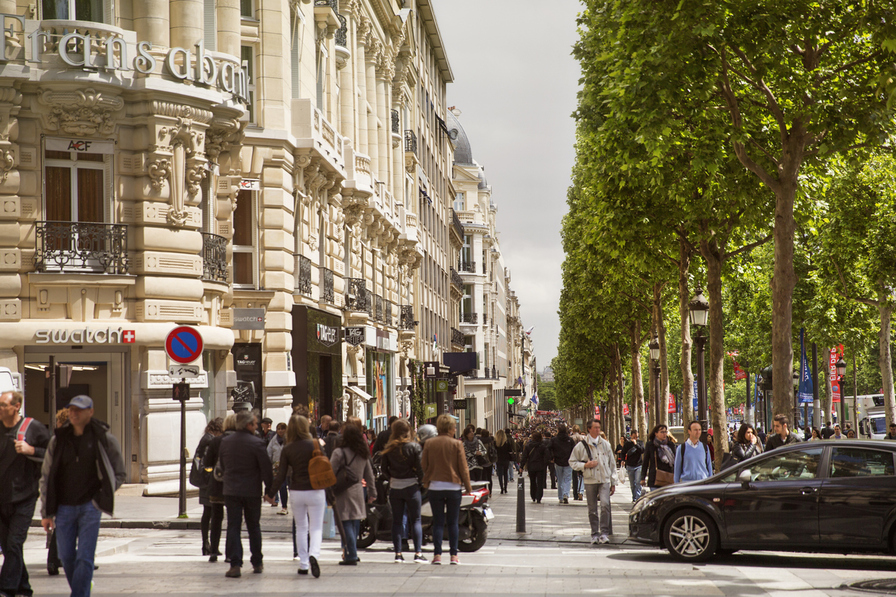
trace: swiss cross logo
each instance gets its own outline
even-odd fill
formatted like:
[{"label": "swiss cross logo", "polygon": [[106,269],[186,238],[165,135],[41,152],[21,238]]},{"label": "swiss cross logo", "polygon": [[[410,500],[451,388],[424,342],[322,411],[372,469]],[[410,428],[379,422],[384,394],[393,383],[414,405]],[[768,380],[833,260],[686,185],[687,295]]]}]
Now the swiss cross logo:
[{"label": "swiss cross logo", "polygon": [[123,343],[135,343],[135,332],[132,330],[125,330],[122,335],[122,339]]}]

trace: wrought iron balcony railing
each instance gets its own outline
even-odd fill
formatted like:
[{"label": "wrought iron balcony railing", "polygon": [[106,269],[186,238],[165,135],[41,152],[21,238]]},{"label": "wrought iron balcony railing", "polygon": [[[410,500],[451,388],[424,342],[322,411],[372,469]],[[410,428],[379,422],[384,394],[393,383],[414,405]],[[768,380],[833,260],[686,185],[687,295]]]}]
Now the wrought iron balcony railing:
[{"label": "wrought iron balcony railing", "polygon": [[391,129],[394,134],[400,135],[401,131],[400,126],[400,118],[398,110],[391,110]]},{"label": "wrought iron balcony railing", "polygon": [[384,307],[383,298],[379,295],[374,295],[375,305],[375,317],[376,321],[380,322],[384,322]]},{"label": "wrought iron balcony railing", "polygon": [[476,265],[475,261],[461,261],[459,264],[459,271],[467,273],[476,273]]},{"label": "wrought iron balcony railing", "polygon": [[452,224],[456,231],[459,235],[462,240],[465,234],[465,229],[462,223],[454,210],[452,208]]},{"label": "wrought iron balcony railing", "polygon": [[364,279],[349,278],[347,280],[347,286],[346,305],[349,310],[359,312],[368,312],[370,300],[368,291]]},{"label": "wrought iron balcony railing", "polygon": [[299,254],[297,257],[296,276],[296,280],[295,289],[302,294],[310,297],[312,293],[312,277],[311,273],[312,263],[310,259]]},{"label": "wrought iron balcony railing", "polygon": [[478,313],[462,313],[460,318],[462,323],[473,324],[478,324]]},{"label": "wrought iron balcony railing", "polygon": [[326,268],[320,267],[321,277],[321,300],[322,300],[328,303],[335,303],[334,282],[334,275],[332,271]]},{"label": "wrought iron balcony railing", "polygon": [[390,301],[386,300],[384,302],[384,324],[391,327],[393,324],[392,313],[392,309],[393,305]]},{"label": "wrought iron balcony railing", "polygon": [[203,244],[203,250],[202,254],[203,260],[203,279],[218,282],[227,282],[227,260],[226,251],[228,242],[226,238],[215,234],[202,232]]},{"label": "wrought iron balcony railing", "polygon": [[36,270],[43,272],[87,272],[113,274],[128,274],[129,260],[127,252],[127,226],[122,224],[111,224],[57,221],[41,221],[36,223],[36,251],[34,259]]},{"label": "wrought iron balcony railing", "polygon": [[403,330],[413,330],[415,327],[415,323],[413,309],[413,305],[403,305],[401,308],[399,328]]},{"label": "wrought iron balcony railing", "polygon": [[334,37],[335,45],[340,47],[347,48],[347,30],[348,32],[347,22],[346,18],[342,15],[337,13],[337,18],[339,21],[341,26],[335,33]]},{"label": "wrought iron balcony railing", "polygon": [[417,137],[415,133],[410,130],[405,130],[404,134],[405,142],[405,151],[410,152],[417,153]]},{"label": "wrought iron balcony railing", "polygon": [[462,291],[463,289],[463,279],[452,266],[450,269],[450,275],[452,284],[459,290]]},{"label": "wrought iron balcony railing", "polygon": [[338,0],[315,0],[314,5],[317,6],[328,6],[334,10],[334,11],[338,12]]},{"label": "wrought iron balcony railing", "polygon": [[464,334],[460,331],[452,327],[451,330],[451,336],[452,344],[459,346],[464,346],[465,342]]}]

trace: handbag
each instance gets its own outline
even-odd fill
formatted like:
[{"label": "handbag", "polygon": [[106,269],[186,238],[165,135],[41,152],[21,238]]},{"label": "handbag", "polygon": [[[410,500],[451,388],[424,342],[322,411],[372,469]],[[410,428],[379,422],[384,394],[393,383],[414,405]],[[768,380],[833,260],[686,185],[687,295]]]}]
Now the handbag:
[{"label": "handbag", "polygon": [[205,487],[208,483],[211,471],[202,466],[202,460],[198,455],[194,457],[189,475],[189,483],[195,487],[200,488]]},{"label": "handbag", "polygon": [[319,444],[316,440],[312,440],[315,446],[308,467],[310,483],[313,489],[325,489],[331,487],[336,484],[336,477],[331,464],[327,457],[322,455]]},{"label": "handbag", "polygon": [[669,472],[659,469],[657,459],[655,454],[655,481],[654,486],[661,487],[669,485],[674,484],[674,473]]},{"label": "handbag", "polygon": [[352,460],[350,462],[346,462],[336,473],[336,481],[332,488],[333,496],[338,496],[359,482],[360,480],[355,472],[351,467],[356,455],[353,454]]}]

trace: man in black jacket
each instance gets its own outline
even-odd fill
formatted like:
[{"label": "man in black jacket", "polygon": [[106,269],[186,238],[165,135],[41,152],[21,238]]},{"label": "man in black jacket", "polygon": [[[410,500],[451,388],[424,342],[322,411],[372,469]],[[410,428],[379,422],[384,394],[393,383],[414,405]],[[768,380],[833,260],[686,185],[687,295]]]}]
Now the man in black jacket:
[{"label": "man in black jacket", "polygon": [[622,452],[625,463],[626,469],[632,490],[632,499],[633,503],[639,499],[641,495],[641,486],[640,481],[644,448],[643,442],[640,441],[638,431],[633,429],[628,440],[622,445]]},{"label": "man in black jacket", "polygon": [[0,571],[0,595],[31,595],[32,591],[23,557],[23,547],[34,511],[37,498],[41,464],[49,439],[49,432],[45,426],[30,418],[23,418],[20,413],[24,395],[16,391],[8,391],[0,394],[0,546],[4,555],[3,565]]},{"label": "man in black jacket", "polygon": [[558,499],[561,504],[569,504],[568,500],[571,488],[572,469],[569,464],[569,459],[576,442],[569,437],[567,427],[563,424],[559,424],[557,436],[552,437],[550,447],[558,483]]},{"label": "man in black jacket", "polygon": [[773,421],[774,435],[769,436],[765,449],[766,452],[782,446],[800,442],[798,436],[789,430],[789,418],[785,415],[779,414],[774,416]]},{"label": "man in black jacket", "polygon": [[384,449],[389,440],[391,433],[391,426],[399,417],[393,415],[389,417],[387,427],[377,435],[372,450],[372,455],[375,455]]},{"label": "man in black jacket", "polygon": [[240,576],[243,559],[243,551],[240,534],[244,515],[249,538],[251,558],[254,573],[261,573],[263,569],[262,541],[260,523],[263,484],[265,494],[269,493],[273,482],[272,465],[267,453],[265,441],[255,435],[257,424],[254,413],[242,412],[236,415],[236,433],[225,437],[221,443],[218,457],[224,470],[223,481],[223,494],[227,511],[227,531],[225,551],[231,565],[225,576],[232,578]]},{"label": "man in black jacket", "polygon": [[92,398],[85,395],[77,395],[68,404],[69,422],[56,430],[47,447],[42,468],[40,486],[42,527],[48,532],[55,527],[58,553],[73,595],[89,595],[93,576],[95,552],[102,512],[113,515],[115,492],[125,480],[126,473],[119,443],[106,424],[93,418],[94,411]]}]

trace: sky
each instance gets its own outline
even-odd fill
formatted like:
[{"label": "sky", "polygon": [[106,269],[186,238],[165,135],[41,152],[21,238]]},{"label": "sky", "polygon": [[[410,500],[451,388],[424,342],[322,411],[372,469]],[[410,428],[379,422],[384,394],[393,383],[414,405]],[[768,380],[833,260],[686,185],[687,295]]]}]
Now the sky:
[{"label": "sky", "polygon": [[520,300],[524,328],[535,327],[531,335],[540,373],[556,354],[560,325],[557,313],[561,286],[562,245],[560,236],[561,220],[567,209],[566,196],[574,163],[575,126],[571,114],[575,110],[580,70],[570,51],[577,38],[576,17],[582,5],[576,0],[433,0],[433,5],[455,81],[448,85],[448,105],[461,110],[460,120],[469,139],[474,160],[484,167],[498,211],[498,227],[505,264],[511,271],[511,286]]}]

